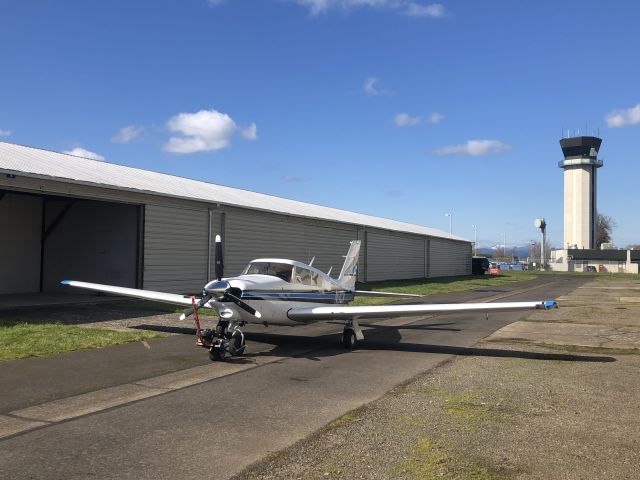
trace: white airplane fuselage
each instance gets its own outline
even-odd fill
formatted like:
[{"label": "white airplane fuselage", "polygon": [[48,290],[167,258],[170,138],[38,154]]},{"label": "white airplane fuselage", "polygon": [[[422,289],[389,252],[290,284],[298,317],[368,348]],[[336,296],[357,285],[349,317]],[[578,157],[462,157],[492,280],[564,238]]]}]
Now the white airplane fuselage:
[{"label": "white airplane fuselage", "polygon": [[261,313],[261,319],[257,318],[231,302],[219,302],[232,312],[231,317],[236,321],[240,319],[248,323],[261,323],[267,325],[298,325],[311,322],[307,321],[291,320],[286,313],[293,308],[304,308],[346,304],[354,298],[354,293],[343,289],[323,290],[306,285],[294,284],[270,275],[251,274],[223,279],[229,283],[232,288],[236,288],[242,291],[242,300]]}]

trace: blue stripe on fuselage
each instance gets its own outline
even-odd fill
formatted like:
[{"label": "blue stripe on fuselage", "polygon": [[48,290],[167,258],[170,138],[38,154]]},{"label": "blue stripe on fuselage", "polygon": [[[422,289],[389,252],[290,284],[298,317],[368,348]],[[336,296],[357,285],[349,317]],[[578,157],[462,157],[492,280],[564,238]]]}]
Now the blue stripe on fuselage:
[{"label": "blue stripe on fuselage", "polygon": [[317,302],[320,301],[328,301],[338,303],[348,302],[353,300],[354,296],[353,292],[329,292],[325,293],[303,292],[253,292],[243,291],[241,298],[248,300],[254,300],[307,301]]}]

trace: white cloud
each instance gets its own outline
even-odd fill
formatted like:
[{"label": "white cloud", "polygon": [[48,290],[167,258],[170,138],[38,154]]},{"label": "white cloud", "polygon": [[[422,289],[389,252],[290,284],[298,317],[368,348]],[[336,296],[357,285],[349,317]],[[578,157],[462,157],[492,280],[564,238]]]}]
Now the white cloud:
[{"label": "white cloud", "polygon": [[419,116],[413,117],[406,113],[400,113],[394,116],[394,124],[399,127],[403,127],[414,126],[419,123],[421,118]]},{"label": "white cloud", "polygon": [[0,137],[4,137],[9,136],[13,133],[12,132],[11,130],[0,130]]},{"label": "white cloud", "polygon": [[632,125],[640,124],[640,103],[632,107],[626,109],[611,111],[605,118],[608,127],[617,128]]},{"label": "white cloud", "polygon": [[415,17],[420,17],[439,18],[444,16],[445,10],[441,4],[436,3],[430,4],[424,3],[420,3],[410,0],[288,0],[291,2],[309,8],[310,14],[315,15],[325,13],[333,9],[349,10],[363,7],[393,11],[399,14]]},{"label": "white cloud", "polygon": [[441,114],[437,112],[433,112],[429,117],[428,121],[432,124],[439,124],[444,119],[444,115]]},{"label": "white cloud", "polygon": [[164,145],[163,149],[168,152],[184,154],[208,151],[214,151],[226,148],[230,145],[230,141],[237,129],[236,124],[229,115],[213,110],[202,110],[195,113],[181,113],[171,118],[167,123],[167,128],[172,132],[183,135],[179,137],[171,137],[168,142]]},{"label": "white cloud", "polygon": [[80,147],[76,147],[70,150],[63,151],[63,153],[71,155],[85,158],[100,161],[104,161],[106,158],[94,152],[85,149]]},{"label": "white cloud", "polygon": [[405,4],[402,12],[404,15],[416,17],[421,17],[440,18],[444,16],[445,12],[444,5],[436,3],[432,4],[419,4],[415,2],[401,2]]},{"label": "white cloud", "polygon": [[134,125],[130,125],[120,129],[117,134],[112,137],[111,141],[118,143],[127,143],[139,136],[142,133],[143,129]]},{"label": "white cloud", "polygon": [[241,133],[242,137],[247,140],[256,140],[257,138],[257,127],[255,123],[251,123],[248,127],[242,130]]},{"label": "white cloud", "polygon": [[367,77],[363,85],[363,89],[366,94],[370,96],[390,95],[392,92],[382,89],[378,88],[379,80],[375,77]]},{"label": "white cloud", "polygon": [[280,177],[280,180],[291,183],[304,181],[303,180],[305,179],[302,177],[289,175],[285,175]]},{"label": "white cloud", "polygon": [[441,156],[461,155],[470,156],[476,156],[497,155],[505,152],[509,150],[511,146],[500,141],[494,140],[470,140],[465,143],[456,145],[442,147],[432,151],[432,155]]}]

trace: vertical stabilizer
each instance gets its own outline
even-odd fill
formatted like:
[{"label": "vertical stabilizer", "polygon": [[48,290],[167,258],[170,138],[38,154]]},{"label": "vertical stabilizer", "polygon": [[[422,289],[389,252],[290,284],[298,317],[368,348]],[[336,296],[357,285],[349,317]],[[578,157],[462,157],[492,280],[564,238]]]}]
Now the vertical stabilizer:
[{"label": "vertical stabilizer", "polygon": [[339,276],[337,281],[346,289],[351,290],[355,289],[355,285],[357,277],[358,267],[359,252],[361,244],[361,240],[354,240],[350,242],[350,247],[347,254]]}]

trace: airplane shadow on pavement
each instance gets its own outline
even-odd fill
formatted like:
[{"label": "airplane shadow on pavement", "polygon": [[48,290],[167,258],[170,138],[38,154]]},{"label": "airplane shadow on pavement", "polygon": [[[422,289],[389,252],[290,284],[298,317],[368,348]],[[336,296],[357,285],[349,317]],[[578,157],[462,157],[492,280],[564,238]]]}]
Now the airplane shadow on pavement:
[{"label": "airplane shadow on pavement", "polygon": [[[566,353],[553,353],[495,348],[471,347],[403,342],[400,330],[438,330],[461,331],[456,328],[446,328],[447,322],[437,324],[396,326],[368,326],[365,332],[365,340],[359,342],[355,350],[370,351],[392,351],[426,353],[447,355],[529,359],[547,361],[561,361],[607,363],[617,361],[614,357],[602,355],[581,355]],[[236,363],[245,363],[254,357],[273,356],[297,358],[306,358],[317,361],[321,358],[351,353],[342,347],[339,333],[319,335],[293,335],[278,333],[267,333],[245,332],[245,339],[250,342],[256,342],[273,346],[270,350],[252,353],[250,344],[246,353],[239,357],[227,357],[224,361]],[[195,328],[157,326],[153,325],[140,325],[134,328],[180,334],[195,335]]]}]

